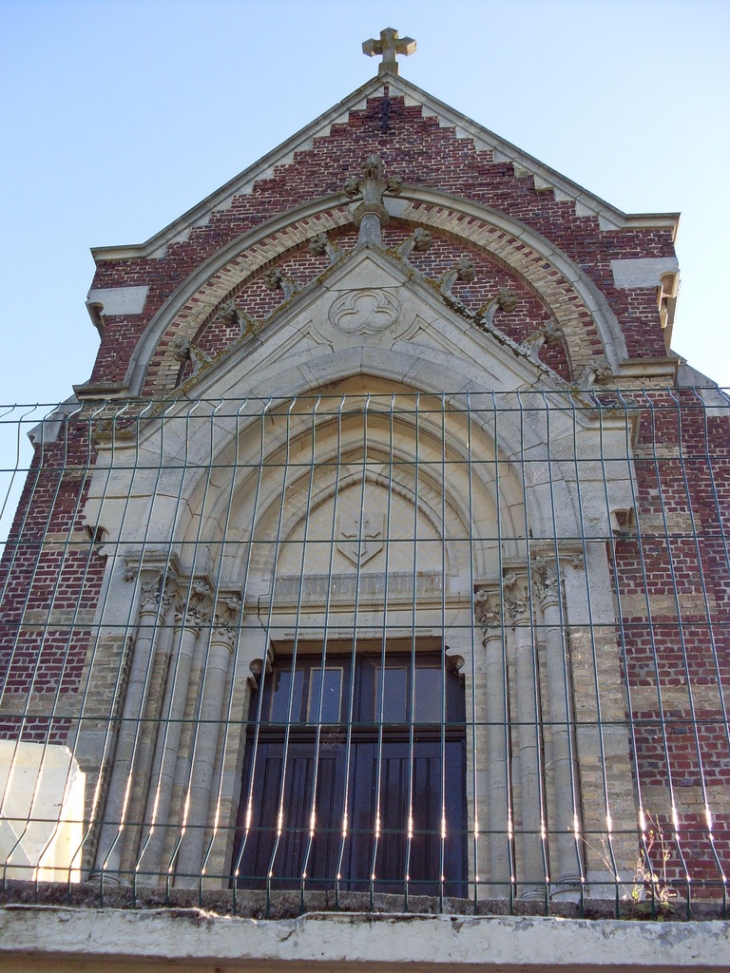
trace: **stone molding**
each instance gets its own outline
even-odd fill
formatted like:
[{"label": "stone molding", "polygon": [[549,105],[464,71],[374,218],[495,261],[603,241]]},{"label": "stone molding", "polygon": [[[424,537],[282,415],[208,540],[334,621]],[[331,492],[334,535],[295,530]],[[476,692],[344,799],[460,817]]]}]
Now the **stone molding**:
[{"label": "stone molding", "polygon": [[602,229],[669,228],[675,235],[679,219],[678,213],[642,214],[627,214],[593,194],[468,117],[412,83],[389,71],[384,76],[371,79],[245,170],[231,179],[222,187],[142,244],[91,248],[96,264],[110,261],[163,256],[169,243],[186,239],[193,227],[207,223],[214,212],[228,208],[233,198],[250,192],[255,182],[267,176],[277,166],[286,165],[294,159],[295,153],[311,146],[314,139],[329,135],[332,125],[347,123],[351,111],[363,110],[369,98],[381,96],[384,82],[389,86],[390,98],[403,96],[407,105],[420,105],[424,116],[437,116],[440,126],[454,128],[460,136],[473,139],[476,150],[492,150],[495,161],[509,161],[518,170],[539,180],[541,185],[552,188],[558,199],[571,200],[582,209],[582,215],[598,216]]},{"label": "stone molding", "polygon": [[[592,322],[601,338],[607,358],[615,371],[627,355],[622,331],[604,296],[586,273],[537,232],[487,207],[432,190],[404,185],[401,192],[399,217],[425,230],[436,228],[466,240],[496,258],[530,285],[555,312],[556,319],[563,332],[574,368],[594,357],[590,345],[581,351],[580,341],[585,328]],[[345,194],[335,197],[326,197],[276,217],[230,243],[204,262],[166,301],[150,321],[133,354],[123,384],[107,391],[110,398],[140,395],[148,366],[161,339],[174,324],[174,334],[190,338],[244,280],[293,247],[317,240],[323,232],[347,225],[351,220]],[[154,388],[163,394],[169,392],[162,373]],[[102,392],[89,384],[90,397],[98,397]],[[77,396],[84,397],[84,385],[76,387]],[[575,293],[582,301],[576,309]]]}]

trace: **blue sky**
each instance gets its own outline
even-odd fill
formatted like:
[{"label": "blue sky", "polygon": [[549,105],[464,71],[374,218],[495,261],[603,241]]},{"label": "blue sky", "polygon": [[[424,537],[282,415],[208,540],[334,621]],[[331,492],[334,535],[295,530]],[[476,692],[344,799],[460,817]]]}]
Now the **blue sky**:
[{"label": "blue sky", "polygon": [[730,153],[730,4],[727,0],[563,0],[515,0],[511,2],[302,0],[0,0],[0,187],[2,222],[3,353],[0,357],[0,401],[60,401],[88,377],[99,340],[83,305],[94,270],[88,247],[141,242],[375,74],[378,60],[362,56],[361,42],[389,25],[418,40],[418,53],[401,62],[401,74],[626,212],[682,212],[677,248],[683,277],[673,347],[713,379],[730,386],[730,329],[728,319],[730,189],[727,170]]}]

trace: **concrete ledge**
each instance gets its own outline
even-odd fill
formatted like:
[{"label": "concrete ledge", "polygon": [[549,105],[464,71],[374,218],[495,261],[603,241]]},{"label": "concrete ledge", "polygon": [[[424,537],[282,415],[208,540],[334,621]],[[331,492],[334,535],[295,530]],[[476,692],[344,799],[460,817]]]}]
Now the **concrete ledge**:
[{"label": "concrete ledge", "polygon": [[148,910],[83,909],[17,905],[0,909],[0,970],[33,971],[132,970],[142,973],[173,963],[176,970],[245,971],[270,970],[365,969],[387,973],[425,968],[436,973],[467,968],[506,973],[531,970],[560,973],[648,970],[664,973],[683,970],[714,971],[730,969],[730,923],[722,921],[696,922],[641,922],[550,918],[335,914],[311,913],[295,919],[275,920],[223,917],[196,909]]}]

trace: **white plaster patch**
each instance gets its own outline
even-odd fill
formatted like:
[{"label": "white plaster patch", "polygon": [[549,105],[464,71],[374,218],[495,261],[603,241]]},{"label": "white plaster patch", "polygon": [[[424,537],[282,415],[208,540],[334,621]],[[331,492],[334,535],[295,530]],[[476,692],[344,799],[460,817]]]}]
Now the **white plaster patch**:
[{"label": "white plaster patch", "polygon": [[136,286],[93,289],[88,292],[87,303],[92,304],[102,304],[104,314],[108,316],[142,314],[149,289],[149,285],[140,285]]},{"label": "white plaster patch", "polygon": [[620,289],[627,289],[635,287],[653,287],[661,285],[661,276],[667,273],[676,273],[680,269],[677,260],[673,257],[665,258],[634,258],[610,261],[616,287]]}]

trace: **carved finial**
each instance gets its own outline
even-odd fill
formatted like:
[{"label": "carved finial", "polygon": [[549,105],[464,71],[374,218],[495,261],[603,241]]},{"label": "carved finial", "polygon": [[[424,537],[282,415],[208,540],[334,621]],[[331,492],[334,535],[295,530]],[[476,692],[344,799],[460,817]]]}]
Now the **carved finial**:
[{"label": "carved finial", "polygon": [[362,43],[363,53],[369,56],[383,55],[378,70],[378,75],[390,73],[398,75],[397,55],[411,56],[417,49],[416,41],[408,37],[400,38],[396,29],[389,28],[380,31],[380,40],[370,39]]},{"label": "carved finial", "polygon": [[345,183],[344,192],[351,197],[362,195],[362,201],[353,213],[354,223],[360,227],[358,243],[382,243],[381,226],[388,224],[389,216],[382,200],[385,192],[398,196],[402,188],[402,180],[398,177],[386,177],[380,156],[372,153],[366,159],[362,169],[363,177],[350,176]]}]

